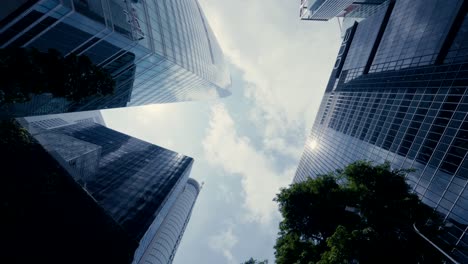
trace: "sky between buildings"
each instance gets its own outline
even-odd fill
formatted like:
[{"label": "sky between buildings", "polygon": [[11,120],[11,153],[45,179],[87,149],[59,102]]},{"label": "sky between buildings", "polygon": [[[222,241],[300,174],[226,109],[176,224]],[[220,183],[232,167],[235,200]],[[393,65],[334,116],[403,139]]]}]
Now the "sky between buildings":
[{"label": "sky between buildings", "polygon": [[337,21],[321,22],[299,21],[299,1],[273,0],[268,1],[250,0],[225,1],[213,0],[199,0],[202,7],[230,65],[232,78],[232,96],[221,100],[157,105],[102,111],[106,124],[111,128],[195,158],[191,177],[205,183],[194,208],[192,216],[175,258],[174,264],[199,263],[239,263],[251,257],[274,261],[274,245],[280,219],[276,204],[272,200],[280,187],[288,187],[297,167],[306,137],[310,130],[338,51],[341,40]]}]

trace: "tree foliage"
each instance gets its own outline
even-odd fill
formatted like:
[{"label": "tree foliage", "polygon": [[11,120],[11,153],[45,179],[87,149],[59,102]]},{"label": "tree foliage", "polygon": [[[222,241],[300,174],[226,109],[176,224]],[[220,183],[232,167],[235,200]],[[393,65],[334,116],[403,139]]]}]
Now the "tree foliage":
[{"label": "tree foliage", "polygon": [[93,64],[91,60],[86,56],[72,54],[64,58],[57,50],[51,49],[47,52],[41,52],[36,49],[14,48],[7,48],[5,49],[0,49],[0,105],[12,103],[20,103],[29,101],[32,94],[50,93],[55,97],[62,97],[74,102],[78,102],[90,96],[103,96],[112,93],[115,87],[115,82],[107,71]]},{"label": "tree foliage", "polygon": [[[2,120],[0,123],[0,146],[5,148],[10,147],[9,151],[15,153],[26,148],[30,143],[30,138],[27,130],[18,125],[14,120]],[[11,148],[11,146],[16,146],[16,148]]]},{"label": "tree foliage", "polygon": [[[0,166],[2,170],[0,174],[0,243],[3,247],[0,251],[0,263],[65,263],[69,264],[100,263],[126,264],[131,263],[138,243],[99,206],[94,199],[75,182],[72,177],[46,151],[29,133],[14,120],[0,120]],[[24,254],[24,249],[27,244],[35,245],[28,249],[28,254]]]},{"label": "tree foliage", "polygon": [[243,263],[240,264],[268,264],[268,260],[259,261],[255,259],[251,258],[250,259]]},{"label": "tree foliage", "polygon": [[321,264],[346,263],[440,263],[440,259],[426,243],[413,230],[413,223],[426,223],[429,218],[434,225],[427,227],[435,232],[439,220],[436,214],[419,200],[418,196],[412,193],[403,178],[410,170],[391,170],[389,163],[374,166],[370,162],[358,161],[347,166],[341,170],[299,183],[293,184],[288,188],[283,188],[275,198],[283,218],[275,247],[276,263],[287,264],[317,263]]}]

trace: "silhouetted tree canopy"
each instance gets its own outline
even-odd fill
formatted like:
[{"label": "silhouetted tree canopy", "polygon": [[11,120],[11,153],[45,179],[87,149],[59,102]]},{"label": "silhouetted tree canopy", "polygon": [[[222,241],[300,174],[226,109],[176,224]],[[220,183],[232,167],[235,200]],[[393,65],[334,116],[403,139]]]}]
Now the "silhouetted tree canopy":
[{"label": "silhouetted tree canopy", "polygon": [[241,263],[242,264],[268,264],[268,260],[259,261],[255,259],[251,258],[245,262]]},{"label": "silhouetted tree canopy", "polygon": [[51,49],[47,52],[41,52],[36,49],[16,48],[7,48],[5,49],[0,49],[0,105],[4,104],[25,102],[29,101],[32,94],[50,93],[55,97],[62,97],[74,102],[78,102],[90,96],[100,96],[111,94],[114,90],[115,86],[115,82],[107,71],[93,64],[91,60],[86,56],[72,54],[64,58],[57,50]]},{"label": "silhouetted tree canopy", "polygon": [[[0,120],[0,166],[2,170],[0,174],[0,243],[3,247],[0,251],[0,263],[65,263],[69,264],[100,263],[127,264],[132,262],[138,242],[132,239],[127,232],[110,217],[82,187],[61,167],[29,133],[14,120]],[[29,245],[33,245],[26,255],[23,250]]]},{"label": "silhouetted tree canopy", "polygon": [[284,219],[280,222],[280,229],[275,248],[276,263],[287,264],[317,263],[321,264],[342,263],[441,263],[441,258],[428,243],[420,238],[413,228],[414,223],[424,224],[425,228],[435,235],[441,222],[432,209],[422,203],[417,196],[411,192],[404,179],[409,170],[392,170],[389,163],[374,166],[370,162],[358,161],[347,166],[343,169],[302,182],[293,184],[287,188],[283,188],[274,200],[279,203],[279,209]]}]

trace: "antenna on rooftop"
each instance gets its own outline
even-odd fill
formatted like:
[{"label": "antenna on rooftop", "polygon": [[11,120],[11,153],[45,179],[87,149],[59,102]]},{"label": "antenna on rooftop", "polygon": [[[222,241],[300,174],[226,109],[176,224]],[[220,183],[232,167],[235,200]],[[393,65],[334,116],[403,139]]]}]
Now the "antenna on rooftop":
[{"label": "antenna on rooftop", "polygon": [[341,33],[342,31],[342,27],[339,17],[336,17],[337,19],[340,31]]}]

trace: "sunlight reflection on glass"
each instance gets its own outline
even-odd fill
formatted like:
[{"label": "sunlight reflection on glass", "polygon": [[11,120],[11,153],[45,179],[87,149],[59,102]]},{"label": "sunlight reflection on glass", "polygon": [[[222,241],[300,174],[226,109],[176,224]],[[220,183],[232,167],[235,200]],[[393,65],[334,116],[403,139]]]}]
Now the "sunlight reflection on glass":
[{"label": "sunlight reflection on glass", "polygon": [[317,146],[318,145],[316,140],[312,140],[309,144],[310,149],[312,149],[312,150],[316,148]]}]

